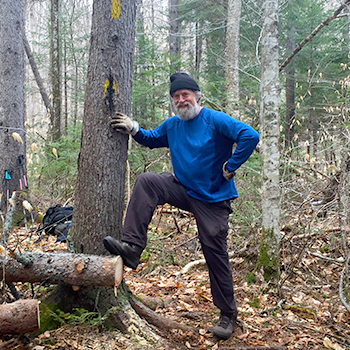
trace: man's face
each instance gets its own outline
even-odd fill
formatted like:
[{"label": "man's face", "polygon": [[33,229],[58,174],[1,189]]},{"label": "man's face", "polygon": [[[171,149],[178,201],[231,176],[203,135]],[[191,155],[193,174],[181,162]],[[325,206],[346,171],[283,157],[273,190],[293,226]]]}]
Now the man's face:
[{"label": "man's face", "polygon": [[194,117],[198,114],[199,106],[196,100],[195,94],[192,90],[186,89],[181,89],[176,91],[173,95],[173,99],[175,110],[181,120],[188,120],[193,118]]}]

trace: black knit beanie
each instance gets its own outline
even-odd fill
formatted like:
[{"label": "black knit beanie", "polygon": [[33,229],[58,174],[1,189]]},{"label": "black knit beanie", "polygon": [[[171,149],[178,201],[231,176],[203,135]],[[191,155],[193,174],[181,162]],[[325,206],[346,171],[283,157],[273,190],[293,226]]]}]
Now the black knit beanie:
[{"label": "black knit beanie", "polygon": [[195,80],[190,77],[187,73],[182,73],[178,72],[173,74],[170,77],[170,83],[171,81],[170,88],[170,95],[173,95],[175,91],[179,90],[180,89],[189,89],[195,91],[200,91],[199,87]]}]

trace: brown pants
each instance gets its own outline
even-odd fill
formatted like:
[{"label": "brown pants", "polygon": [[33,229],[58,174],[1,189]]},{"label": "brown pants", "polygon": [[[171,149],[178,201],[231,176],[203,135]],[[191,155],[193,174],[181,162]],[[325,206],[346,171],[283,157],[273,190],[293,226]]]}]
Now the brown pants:
[{"label": "brown pants", "polygon": [[233,287],[232,274],[227,251],[227,241],[228,219],[231,209],[229,200],[216,203],[209,203],[201,201],[189,196],[184,187],[172,174],[168,173],[157,174],[151,173],[143,173],[137,178],[127,210],[123,232],[123,241],[132,243],[145,249],[147,242],[147,229],[157,205],[162,205],[166,203],[179,208],[193,213],[197,223],[199,240],[205,257],[209,272],[212,294],[214,303],[221,311],[224,314],[236,316],[237,312],[234,296]]}]

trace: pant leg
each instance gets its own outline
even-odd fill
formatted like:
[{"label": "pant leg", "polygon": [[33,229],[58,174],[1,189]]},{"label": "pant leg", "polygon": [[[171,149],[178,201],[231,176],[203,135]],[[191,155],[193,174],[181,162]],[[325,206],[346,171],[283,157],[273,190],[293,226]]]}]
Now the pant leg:
[{"label": "pant leg", "polygon": [[218,307],[222,313],[235,316],[237,315],[237,309],[234,297],[232,272],[227,251],[227,243],[228,217],[231,211],[229,200],[217,203],[207,203],[193,199],[191,202],[192,211],[196,219],[197,223],[199,238],[208,268],[214,305]]},{"label": "pant leg", "polygon": [[184,187],[180,184],[172,174],[168,173],[157,174],[153,173],[142,173],[137,178],[134,187],[127,210],[124,224],[122,241],[128,242],[144,248],[147,243],[147,229],[157,205],[161,205],[168,203],[185,210],[189,210],[188,199],[189,197],[186,192]]}]

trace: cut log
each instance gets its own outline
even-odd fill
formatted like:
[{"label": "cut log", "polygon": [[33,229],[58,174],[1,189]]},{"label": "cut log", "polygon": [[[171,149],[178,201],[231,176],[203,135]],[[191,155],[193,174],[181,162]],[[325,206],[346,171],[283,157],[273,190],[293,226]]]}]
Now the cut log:
[{"label": "cut log", "polygon": [[0,256],[0,275],[5,277],[5,283],[18,282],[42,283],[45,282],[52,284],[63,284],[75,286],[110,286],[115,287],[119,285],[122,279],[123,273],[123,262],[121,256],[110,257],[80,254],[62,253],[52,253],[28,252],[28,253],[17,255],[16,259],[8,257]]},{"label": "cut log", "polygon": [[16,333],[20,334],[25,333],[32,332],[40,328],[39,309],[39,301],[34,299],[22,299],[8,304],[4,304],[0,305],[0,334],[10,334]]}]

